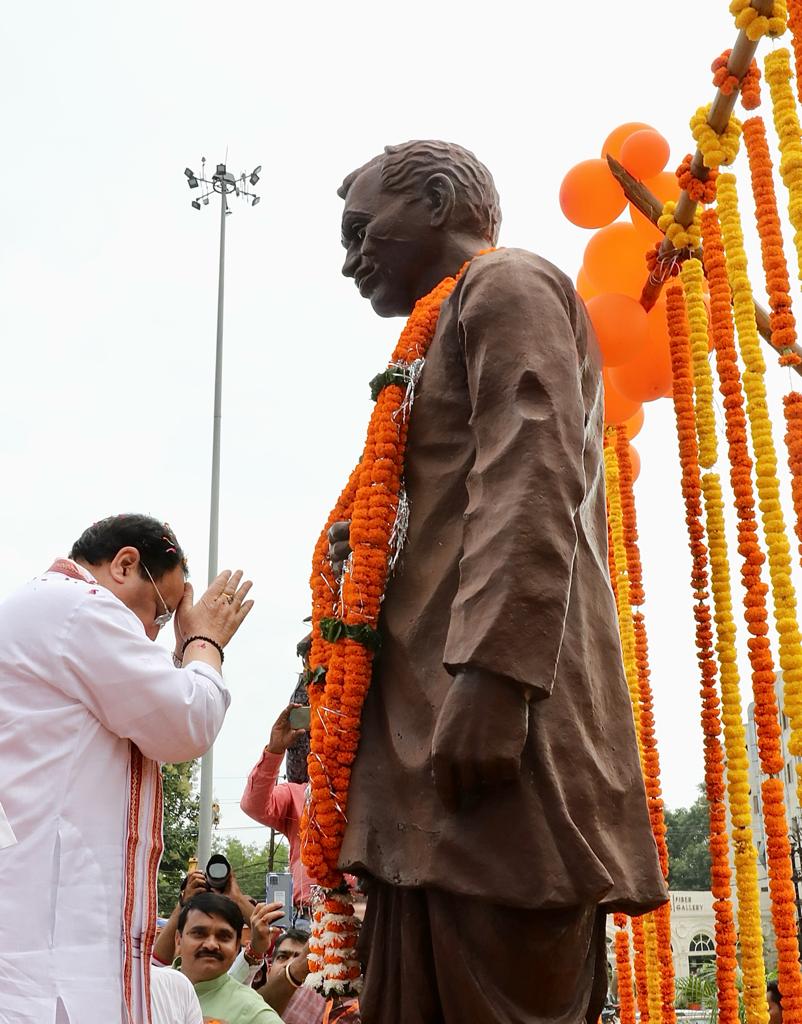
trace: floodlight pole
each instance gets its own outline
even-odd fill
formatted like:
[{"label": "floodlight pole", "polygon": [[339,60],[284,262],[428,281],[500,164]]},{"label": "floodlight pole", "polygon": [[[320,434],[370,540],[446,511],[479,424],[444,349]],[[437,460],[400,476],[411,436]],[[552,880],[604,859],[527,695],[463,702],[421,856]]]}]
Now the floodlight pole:
[{"label": "floodlight pole", "polygon": [[[251,205],[256,205],[258,197],[248,191],[244,174],[237,180],[227,171],[225,165],[219,165],[211,181],[205,179],[205,159],[204,170],[198,178],[189,170],[185,171],[191,189],[203,184],[203,203],[207,206],[211,190],[220,193],[220,232],[217,319],[213,419],[213,432],[208,565],[208,581],[210,585],[218,574],[218,559],[222,393],[224,294],[226,219],[228,212],[228,194],[235,191],[238,195],[252,200]],[[201,758],[197,859],[200,870],[204,870],[211,854],[211,841],[214,818],[213,803],[213,746]],[[250,183],[255,185],[261,168],[257,168],[250,177]],[[193,207],[201,209],[197,200],[192,203]]]},{"label": "floodlight pole", "polygon": [[[222,395],[223,329],[224,307],[225,238],[227,207],[227,193],[223,191],[220,197],[220,238],[214,398],[209,541],[208,564],[208,584],[212,582],[218,574],[219,503]],[[211,840],[213,821],[213,746],[202,756],[201,765],[199,808],[198,861],[203,871],[211,855]]]}]

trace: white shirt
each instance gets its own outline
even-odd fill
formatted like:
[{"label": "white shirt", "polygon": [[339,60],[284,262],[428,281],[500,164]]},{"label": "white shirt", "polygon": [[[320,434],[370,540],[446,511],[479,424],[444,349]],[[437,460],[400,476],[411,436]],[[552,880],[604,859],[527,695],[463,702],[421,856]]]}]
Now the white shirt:
[{"label": "white shirt", "polygon": [[152,1024],[203,1024],[202,1011],[192,983],[181,972],[168,967],[155,967],[151,968],[151,994]]},{"label": "white shirt", "polygon": [[211,745],[221,726],[230,698],[218,673],[202,662],[175,669],[167,651],[146,638],[142,623],[125,605],[78,566],[65,560],[21,589],[0,604],[0,797],[4,811],[0,837],[0,1024],[51,1024],[55,1021],[147,1024],[150,947],[156,918],[155,878],[161,853],[161,779],[158,761],[184,761],[200,755]]}]

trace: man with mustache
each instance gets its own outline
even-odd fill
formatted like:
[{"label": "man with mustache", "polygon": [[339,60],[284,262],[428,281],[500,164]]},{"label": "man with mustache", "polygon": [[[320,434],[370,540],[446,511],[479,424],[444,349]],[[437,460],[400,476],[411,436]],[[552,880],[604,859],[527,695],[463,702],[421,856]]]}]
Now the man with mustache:
[{"label": "man with mustache", "polygon": [[[417,301],[468,265],[440,310],[417,385],[410,366],[404,415],[410,417],[403,474],[410,518],[406,543],[385,589],[378,626],[381,642],[362,714],[360,743],[351,779],[339,868],[370,878],[361,947],[367,965],[361,1005],[363,1024],[514,1024],[597,1020],[607,990],[604,915],[615,910],[638,915],[665,903],[666,892],[651,831],[608,571],[600,359],[583,304],[566,276],[543,258],[516,248],[476,255],[496,245],[501,217],[497,192],[488,169],[464,148],[435,140],[393,146],[350,174],[341,185],[344,271],[381,317],[409,316]],[[330,531],[332,566],[349,557],[347,523]],[[515,934],[514,950],[498,936]]]},{"label": "man with mustache", "polygon": [[178,920],[178,951],[181,972],[193,983],[205,1020],[214,1020],[222,1024],[280,1024],[281,1019],[254,990],[232,978],[228,972],[239,951],[244,921],[240,908],[229,898],[213,892],[205,892],[192,897],[184,906]]}]

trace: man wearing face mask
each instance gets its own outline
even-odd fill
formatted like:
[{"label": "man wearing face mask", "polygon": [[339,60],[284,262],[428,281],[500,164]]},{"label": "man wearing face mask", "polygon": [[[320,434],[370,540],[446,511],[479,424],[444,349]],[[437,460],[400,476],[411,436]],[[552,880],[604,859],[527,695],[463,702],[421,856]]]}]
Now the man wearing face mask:
[{"label": "man wearing face mask", "polygon": [[[98,1020],[142,1024],[148,1020],[150,954],[156,917],[156,878],[162,847],[161,761],[184,762],[205,753],[220,730],[230,699],[221,674],[223,650],[252,607],[241,572],[223,571],[195,605],[183,553],[171,527],[145,515],[121,515],[93,524],[73,545],[69,558],[61,558],[0,604],[0,873],[3,879],[0,913],[0,1024],[60,1024]],[[173,657],[153,640],[174,616],[176,641]]]}]

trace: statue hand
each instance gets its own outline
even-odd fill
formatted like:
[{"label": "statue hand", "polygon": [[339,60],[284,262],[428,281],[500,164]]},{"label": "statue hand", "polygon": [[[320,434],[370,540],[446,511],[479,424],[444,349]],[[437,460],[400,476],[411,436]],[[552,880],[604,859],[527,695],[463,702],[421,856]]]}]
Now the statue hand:
[{"label": "statue hand", "polygon": [[528,704],[523,687],[515,682],[479,669],[466,668],[456,674],[437,720],[432,745],[432,758],[435,786],[445,808],[455,811],[481,787],[499,784],[515,780],[520,773],[521,757],[528,733]]},{"label": "statue hand", "polygon": [[331,563],[335,579],[339,581],[342,575],[344,564],[351,554],[350,537],[350,520],[344,520],[333,523],[328,532],[329,547],[328,552],[328,557]]}]

